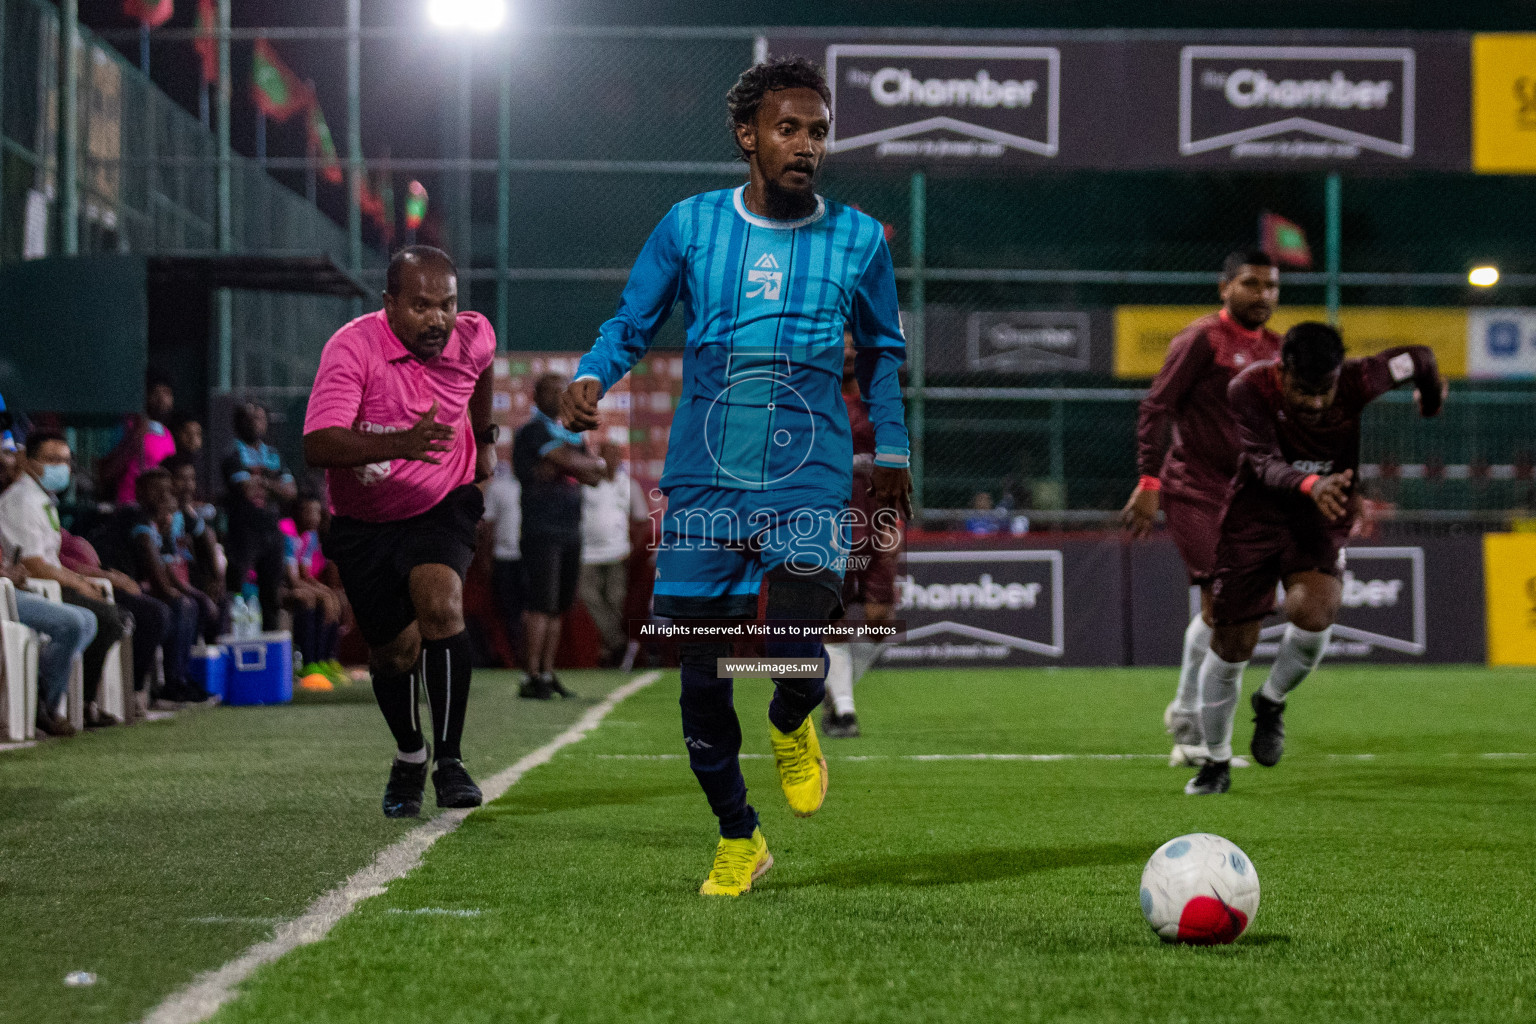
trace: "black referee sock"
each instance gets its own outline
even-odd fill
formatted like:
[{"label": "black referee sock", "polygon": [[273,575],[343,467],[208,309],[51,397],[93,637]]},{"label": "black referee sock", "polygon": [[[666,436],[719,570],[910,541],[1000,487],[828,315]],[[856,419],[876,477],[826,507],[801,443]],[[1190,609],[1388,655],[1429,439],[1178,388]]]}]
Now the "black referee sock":
[{"label": "black referee sock", "polygon": [[434,755],[437,760],[461,758],[460,742],[463,729],[471,676],[472,645],[467,630],[446,639],[423,641],[422,646],[422,661],[426,688],[431,707],[434,730]]},{"label": "black referee sock", "polygon": [[376,700],[401,753],[412,753],[422,750],[425,742],[419,727],[416,669],[409,673],[395,673],[375,670],[372,674],[372,683]]}]

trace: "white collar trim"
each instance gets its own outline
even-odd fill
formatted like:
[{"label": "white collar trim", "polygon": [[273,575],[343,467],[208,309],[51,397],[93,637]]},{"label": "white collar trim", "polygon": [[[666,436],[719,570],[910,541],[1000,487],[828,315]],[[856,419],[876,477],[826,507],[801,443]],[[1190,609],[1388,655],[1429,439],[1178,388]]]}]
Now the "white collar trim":
[{"label": "white collar trim", "polygon": [[745,184],[733,190],[733,201],[736,212],[751,225],[768,229],[791,230],[807,226],[820,220],[825,214],[825,200],[818,194],[815,213],[801,219],[792,221],[773,220],[752,214],[745,205],[744,198]]}]

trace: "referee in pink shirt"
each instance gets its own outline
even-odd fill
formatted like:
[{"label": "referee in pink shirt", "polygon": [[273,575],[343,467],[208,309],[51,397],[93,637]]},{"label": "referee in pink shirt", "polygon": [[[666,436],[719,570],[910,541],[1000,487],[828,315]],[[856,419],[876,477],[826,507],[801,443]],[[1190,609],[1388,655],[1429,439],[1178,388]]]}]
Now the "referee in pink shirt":
[{"label": "referee in pink shirt", "polygon": [[[446,253],[428,246],[410,246],[395,254],[388,268],[383,310],[355,319],[335,333],[324,348],[305,419],[304,452],[310,467],[326,468],[334,520],[323,542],[324,554],[336,564],[370,654],[373,689],[398,748],[382,803],[387,817],[416,817],[420,812],[433,745],[436,757],[432,776],[439,808],[478,807],[483,795],[462,764],[460,744],[471,677],[471,645],[463,616],[462,583],[473,556],[484,500],[478,484],[494,474],[497,429],[491,422],[495,331],[481,314],[457,311],[456,267]],[[425,686],[434,725],[430,743],[419,728],[418,693]]]}]

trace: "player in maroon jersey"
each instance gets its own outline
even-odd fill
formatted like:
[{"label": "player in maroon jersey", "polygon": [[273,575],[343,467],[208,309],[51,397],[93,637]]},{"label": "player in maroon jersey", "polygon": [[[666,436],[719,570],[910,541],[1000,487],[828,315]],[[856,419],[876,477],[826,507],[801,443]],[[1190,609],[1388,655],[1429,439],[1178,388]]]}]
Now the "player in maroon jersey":
[{"label": "player in maroon jersey", "polygon": [[[844,336],[845,352],[842,393],[847,409],[851,432],[854,467],[852,491],[848,506],[851,522],[851,546],[842,589],[842,602],[845,609],[862,604],[866,622],[889,621],[894,608],[896,561],[901,538],[899,519],[888,510],[882,511],[871,494],[875,447],[875,434],[854,373],[855,347],[851,331]],[[860,736],[853,696],[853,685],[874,664],[882,650],[877,642],[825,643],[828,661],[823,731],[827,737],[844,738]]]},{"label": "player in maroon jersey", "polygon": [[1174,764],[1204,761],[1197,676],[1210,640],[1210,590],[1222,509],[1239,456],[1226,391],[1233,376],[1252,364],[1277,358],[1280,336],[1265,327],[1278,301],[1279,271],[1263,251],[1237,251],[1226,257],[1220,277],[1221,310],[1195,321],[1173,338],[1164,364],[1139,410],[1138,433],[1139,482],[1122,513],[1122,523],[1138,538],[1150,533],[1160,505],[1192,584],[1201,588],[1202,613],[1193,617],[1186,631],[1177,694],[1164,713],[1164,725],[1175,739]]},{"label": "player in maroon jersey", "polygon": [[1359,502],[1353,485],[1359,467],[1360,421],[1363,410],[1375,398],[1411,380],[1421,416],[1438,414],[1447,392],[1431,349],[1423,346],[1394,347],[1372,357],[1345,360],[1340,333],[1326,324],[1306,321],[1286,333],[1279,360],[1252,366],[1233,379],[1228,394],[1242,452],[1217,544],[1215,577],[1211,585],[1213,634],[1199,674],[1202,726],[1210,758],[1184,789],[1193,796],[1226,792],[1230,784],[1231,737],[1243,672],[1259,637],[1262,619],[1274,609],[1277,583],[1285,584],[1284,613],[1288,623],[1267,682],[1251,697],[1256,723],[1250,750],[1260,765],[1273,766],[1283,754],[1283,713],[1287,696],[1317,664],[1325,650],[1340,603],[1344,548]]}]

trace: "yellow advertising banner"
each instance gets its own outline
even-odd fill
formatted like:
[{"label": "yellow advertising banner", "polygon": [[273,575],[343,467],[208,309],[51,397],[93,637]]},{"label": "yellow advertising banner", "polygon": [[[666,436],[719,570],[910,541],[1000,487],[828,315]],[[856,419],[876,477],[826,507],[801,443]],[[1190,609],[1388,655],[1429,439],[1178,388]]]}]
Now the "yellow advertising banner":
[{"label": "yellow advertising banner", "polygon": [[1483,173],[1536,173],[1536,34],[1475,34],[1472,46],[1472,102],[1473,170]]},{"label": "yellow advertising banner", "polygon": [[[1340,326],[1349,356],[1368,356],[1390,347],[1413,344],[1429,346],[1435,353],[1442,374],[1456,379],[1466,375],[1468,316],[1464,309],[1405,307],[1347,307],[1340,311]],[[1172,338],[1195,320],[1214,311],[1215,306],[1119,306],[1115,312],[1115,375],[1132,378],[1150,378],[1160,370]],[[1269,326],[1282,333],[1295,323],[1310,320],[1327,320],[1324,307],[1280,306]]]},{"label": "yellow advertising banner", "polygon": [[1489,665],[1536,665],[1536,534],[1526,533],[1493,534],[1484,535],[1488,646]]}]

